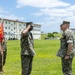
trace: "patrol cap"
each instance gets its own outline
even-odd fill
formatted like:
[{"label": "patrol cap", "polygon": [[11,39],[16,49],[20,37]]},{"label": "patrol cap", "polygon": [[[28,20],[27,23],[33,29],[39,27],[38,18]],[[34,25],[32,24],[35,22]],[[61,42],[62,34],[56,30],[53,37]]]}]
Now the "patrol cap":
[{"label": "patrol cap", "polygon": [[61,24],[60,27],[64,25],[62,24]]},{"label": "patrol cap", "polygon": [[26,22],[26,27],[29,25],[33,26],[33,22]]},{"label": "patrol cap", "polygon": [[63,24],[70,24],[70,22],[68,21],[63,21]]}]

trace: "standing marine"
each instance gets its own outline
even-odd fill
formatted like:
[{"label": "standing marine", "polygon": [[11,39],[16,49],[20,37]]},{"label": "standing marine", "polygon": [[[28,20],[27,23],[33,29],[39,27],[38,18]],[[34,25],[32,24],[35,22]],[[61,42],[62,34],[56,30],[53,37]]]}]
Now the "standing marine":
[{"label": "standing marine", "polygon": [[72,75],[72,63],[74,55],[74,42],[75,44],[74,39],[74,33],[70,28],[69,30],[70,22],[66,21],[62,21],[64,22],[60,25],[61,30],[63,31],[62,36],[60,40],[60,48],[57,53],[57,56],[61,57],[62,69],[63,75]]},{"label": "standing marine", "polygon": [[27,22],[26,25],[26,29],[23,30],[21,34],[21,63],[22,71],[22,75],[30,75],[32,70],[32,66],[33,58],[35,54],[34,47],[34,43],[33,36],[31,32],[33,29],[33,22]]}]

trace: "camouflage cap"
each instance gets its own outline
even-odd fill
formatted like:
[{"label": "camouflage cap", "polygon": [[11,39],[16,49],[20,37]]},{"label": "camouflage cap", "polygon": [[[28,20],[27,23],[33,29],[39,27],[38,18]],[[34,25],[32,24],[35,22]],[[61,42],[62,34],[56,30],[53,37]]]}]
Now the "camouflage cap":
[{"label": "camouflage cap", "polygon": [[70,22],[68,21],[63,21],[63,24],[70,24]]},{"label": "camouflage cap", "polygon": [[33,26],[33,22],[26,22],[26,27],[29,25]]},{"label": "camouflage cap", "polygon": [[60,27],[64,25],[62,24],[61,24]]}]

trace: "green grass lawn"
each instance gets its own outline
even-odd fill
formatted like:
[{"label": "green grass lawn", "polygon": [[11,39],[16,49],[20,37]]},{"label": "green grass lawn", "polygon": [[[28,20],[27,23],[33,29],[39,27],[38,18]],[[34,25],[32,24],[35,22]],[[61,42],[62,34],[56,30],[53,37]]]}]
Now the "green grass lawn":
[{"label": "green grass lawn", "polygon": [[[33,69],[31,75],[63,75],[61,71],[61,62],[60,58],[56,56],[56,54],[59,48],[59,40],[36,40],[34,41],[35,45],[35,50],[36,54],[33,61]],[[5,73],[1,75],[21,75],[21,67],[20,52],[20,41],[16,40],[17,41],[7,41],[7,46],[8,50],[6,63],[4,67]],[[73,75],[75,74],[75,59],[74,57],[73,64]]]}]

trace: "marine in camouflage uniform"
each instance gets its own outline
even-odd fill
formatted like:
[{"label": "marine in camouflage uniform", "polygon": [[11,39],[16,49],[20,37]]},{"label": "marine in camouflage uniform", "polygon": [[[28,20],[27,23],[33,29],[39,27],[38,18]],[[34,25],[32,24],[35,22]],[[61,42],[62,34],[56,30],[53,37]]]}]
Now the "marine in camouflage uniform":
[{"label": "marine in camouflage uniform", "polygon": [[[26,31],[28,32],[24,33],[22,31],[21,38],[21,61],[22,71],[22,75],[30,75],[30,74],[32,70],[32,65],[33,57],[35,54],[34,47],[34,43],[32,33],[30,31],[33,29],[30,25],[30,28]],[[27,26],[32,24],[32,22],[28,22],[27,24],[26,22],[27,28],[29,27]],[[23,29],[23,31],[24,31],[24,30]]]},{"label": "marine in camouflage uniform", "polygon": [[[0,73],[3,73],[3,66],[5,65],[7,52],[7,47],[5,39],[4,38],[1,44],[0,42],[0,44],[3,48],[3,57],[0,51]],[[3,58],[3,59],[2,60],[2,58]]]},{"label": "marine in camouflage uniform", "polygon": [[63,32],[62,36],[60,40],[60,44],[61,43],[59,51],[57,52],[57,56],[61,57],[62,67],[62,69],[63,75],[72,75],[72,63],[74,55],[74,51],[73,53],[74,47],[74,35],[73,31],[69,29],[69,26],[70,22],[65,21],[64,20],[62,25],[61,24],[61,28],[63,31],[62,27],[64,25],[68,25],[67,29],[64,31]]}]

